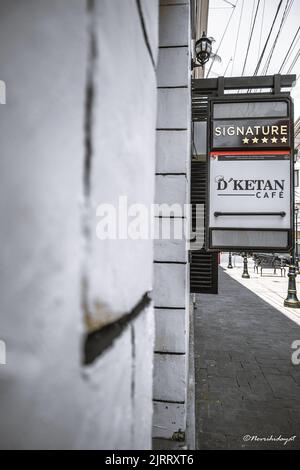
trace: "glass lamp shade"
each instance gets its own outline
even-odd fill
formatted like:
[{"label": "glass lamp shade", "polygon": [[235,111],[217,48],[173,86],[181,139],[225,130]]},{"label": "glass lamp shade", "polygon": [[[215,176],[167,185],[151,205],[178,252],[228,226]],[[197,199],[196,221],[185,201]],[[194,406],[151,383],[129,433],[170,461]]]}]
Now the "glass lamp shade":
[{"label": "glass lamp shade", "polygon": [[196,42],[195,47],[196,56],[201,65],[205,64],[209,59],[212,51],[212,41],[203,34],[203,36]]}]

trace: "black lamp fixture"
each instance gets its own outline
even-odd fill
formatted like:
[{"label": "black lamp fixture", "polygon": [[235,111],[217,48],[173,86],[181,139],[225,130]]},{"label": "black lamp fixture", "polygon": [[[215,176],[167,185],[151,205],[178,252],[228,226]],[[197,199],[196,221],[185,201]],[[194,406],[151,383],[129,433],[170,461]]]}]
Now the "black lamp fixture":
[{"label": "black lamp fixture", "polygon": [[212,44],[215,40],[211,37],[207,37],[205,32],[203,32],[202,37],[196,41],[195,45],[195,49],[196,61],[192,61],[192,68],[199,67],[203,67],[205,63],[207,63],[210,59],[211,58],[218,61],[219,62],[221,61],[220,57],[213,53],[212,52]]}]

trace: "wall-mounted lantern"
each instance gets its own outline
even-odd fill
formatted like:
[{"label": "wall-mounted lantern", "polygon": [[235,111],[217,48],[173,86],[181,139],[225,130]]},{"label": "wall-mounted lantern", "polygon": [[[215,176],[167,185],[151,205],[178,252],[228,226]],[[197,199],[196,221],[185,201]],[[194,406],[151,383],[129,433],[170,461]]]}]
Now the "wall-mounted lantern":
[{"label": "wall-mounted lantern", "polygon": [[212,58],[217,61],[221,63],[221,58],[217,55],[212,52],[212,43],[215,42],[214,38],[205,36],[207,35],[203,31],[202,37],[196,41],[195,46],[195,51],[196,61],[192,61],[192,68],[199,67],[203,67],[205,63],[206,63]]}]

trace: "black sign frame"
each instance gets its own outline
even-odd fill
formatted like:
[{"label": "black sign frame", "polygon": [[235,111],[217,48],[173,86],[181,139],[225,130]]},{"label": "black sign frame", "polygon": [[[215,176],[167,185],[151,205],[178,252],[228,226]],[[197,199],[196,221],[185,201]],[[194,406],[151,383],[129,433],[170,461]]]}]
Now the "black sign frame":
[{"label": "black sign frame", "polygon": [[[294,232],[295,228],[294,213],[294,123],[294,105],[292,99],[288,93],[263,95],[255,94],[240,96],[230,94],[217,97],[212,97],[208,99],[207,145],[207,157],[208,161],[207,170],[207,199],[205,215],[206,237],[206,247],[207,251],[216,252],[222,251],[271,252],[291,252],[294,248]],[[213,138],[213,108],[214,104],[225,103],[254,102],[266,102],[283,101],[287,102],[288,110],[286,119],[289,120],[290,144],[285,147],[280,147],[280,150],[284,150],[290,154],[290,225],[288,229],[249,228],[245,229],[240,227],[222,227],[221,230],[232,231],[250,231],[257,230],[266,232],[270,231],[277,232],[287,232],[287,247],[254,246],[249,246],[245,247],[232,245],[233,246],[212,246],[212,232],[215,228],[209,226],[210,200],[210,172],[211,152],[225,151],[229,153],[237,151],[244,152],[245,147],[231,147],[233,148],[223,147],[217,148],[212,146]],[[279,147],[266,146],[257,148],[257,152],[266,151],[279,150]],[[251,148],[250,152],[254,152]]]},{"label": "black sign frame", "polygon": [[[246,150],[252,151],[256,150],[262,151],[275,150],[289,150],[293,143],[293,123],[291,119],[292,110],[293,106],[290,97],[283,96],[283,97],[272,95],[264,98],[260,97],[258,98],[251,96],[251,98],[244,97],[233,99],[228,94],[229,98],[226,95],[222,97],[210,99],[209,108],[209,122],[210,134],[209,132],[210,151],[248,151]],[[226,118],[214,118],[213,111],[214,104],[231,103],[251,103],[255,102],[286,102],[287,106],[287,116],[278,117],[261,117],[235,118],[231,118],[234,123],[247,120],[250,121],[280,119],[284,119],[289,122],[289,135],[290,143],[286,145],[275,146],[269,145],[264,145],[252,147],[250,149],[243,146],[213,146],[213,121],[226,121]]]}]

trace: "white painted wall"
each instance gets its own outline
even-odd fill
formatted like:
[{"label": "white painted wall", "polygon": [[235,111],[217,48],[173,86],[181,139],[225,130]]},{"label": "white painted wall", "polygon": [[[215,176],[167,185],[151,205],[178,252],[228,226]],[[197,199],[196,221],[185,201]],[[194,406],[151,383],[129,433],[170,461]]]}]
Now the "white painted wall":
[{"label": "white painted wall", "polygon": [[[7,84],[7,105],[0,105],[1,158],[0,163],[0,231],[1,247],[0,280],[0,339],[6,341],[7,365],[0,365],[0,444],[2,448],[100,449],[151,448],[153,338],[154,324],[152,305],[145,309],[92,365],[82,367],[82,349],[86,330],[85,321],[87,313],[98,328],[130,311],[152,287],[152,242],[100,241],[95,237],[97,204],[104,202],[116,203],[119,195],[127,194],[129,201],[150,204],[154,199],[156,93],[155,71],[147,49],[136,0],[96,0],[94,13],[88,13],[83,0],[2,0],[0,4],[0,36],[1,78]],[[89,25],[93,28],[97,49],[92,78],[94,89],[91,130],[92,146],[89,197],[84,199],[83,173],[85,157],[85,97],[87,72],[89,67]],[[140,2],[153,57],[156,61],[158,18],[157,0]],[[83,279],[86,286],[83,309],[82,288]],[[83,223],[90,231],[90,237],[83,230]]]},{"label": "white painted wall", "polygon": [[[185,240],[155,240],[154,257],[154,299],[156,323],[154,373],[154,403],[153,432],[154,438],[176,438],[178,432],[182,435],[186,429],[186,416],[188,356],[189,304],[189,266]],[[160,0],[160,24],[158,70],[158,96],[156,162],[156,190],[155,199],[158,204],[180,204],[182,207],[189,202],[190,158],[190,65],[190,8],[189,1]],[[182,224],[182,219],[172,219],[166,217],[160,220],[160,226],[171,221],[171,226]]]}]

